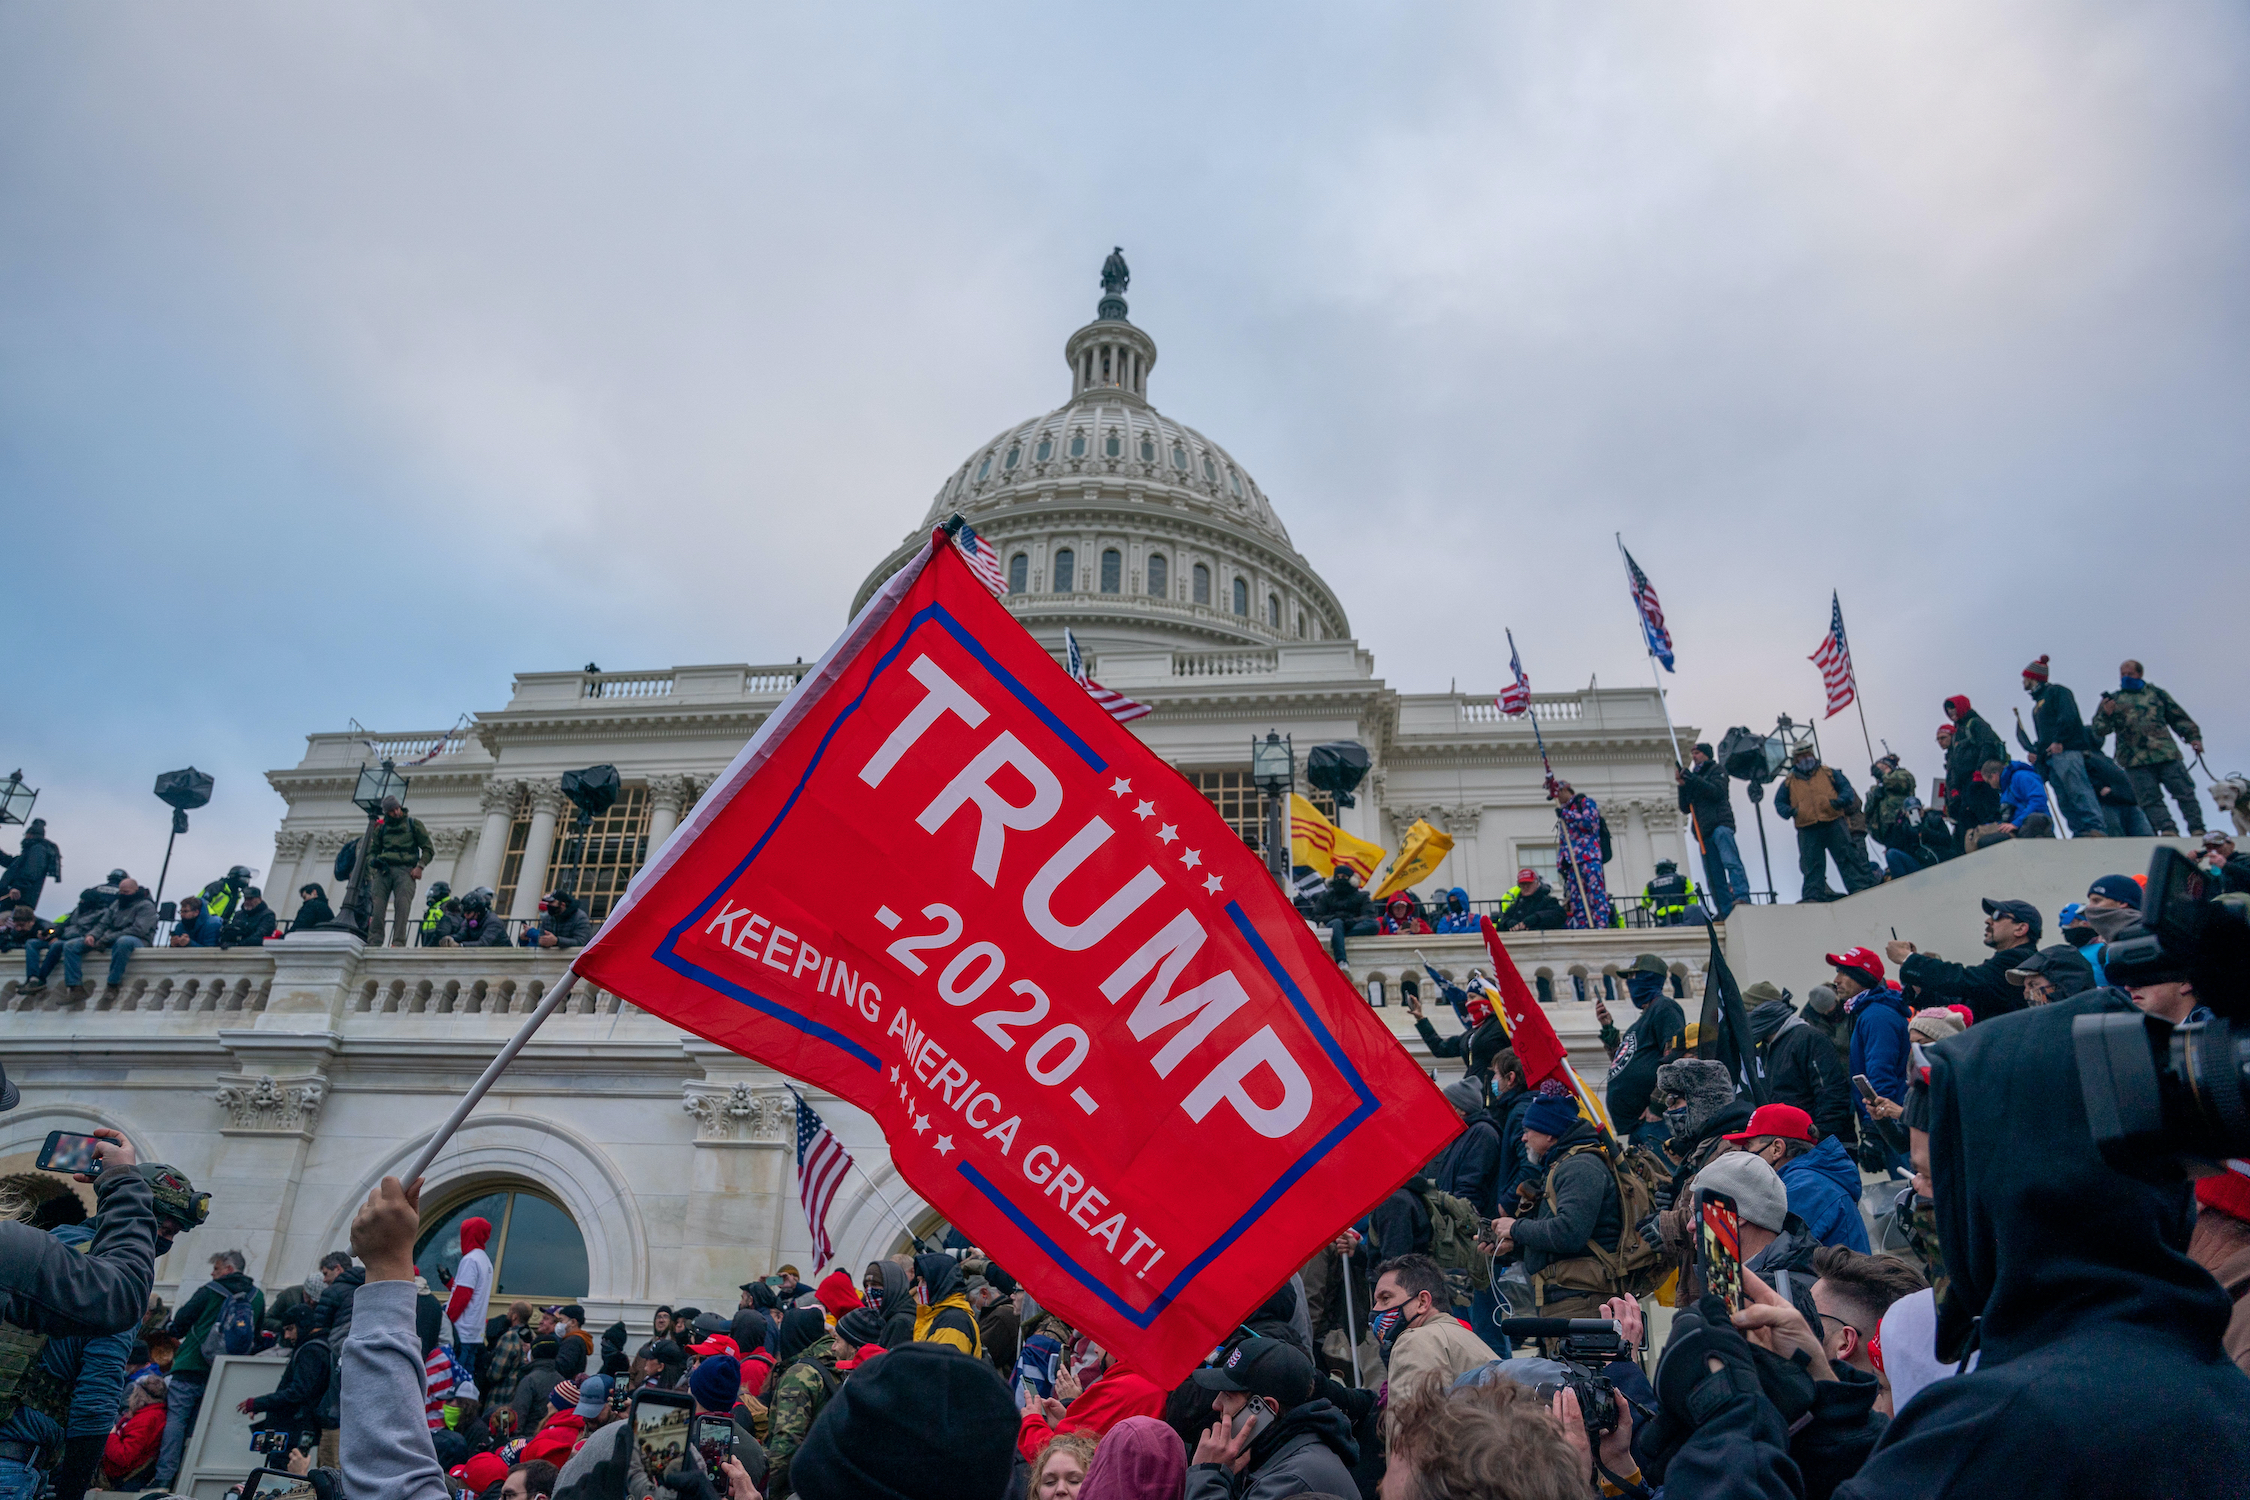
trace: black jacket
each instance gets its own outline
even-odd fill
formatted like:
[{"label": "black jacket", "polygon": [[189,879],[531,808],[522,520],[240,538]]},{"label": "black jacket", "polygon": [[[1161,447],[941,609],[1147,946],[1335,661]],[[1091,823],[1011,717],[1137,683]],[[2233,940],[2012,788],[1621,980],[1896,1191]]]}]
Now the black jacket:
[{"label": "black jacket", "polygon": [[2098,803],[2108,807],[2123,809],[2138,806],[2138,796],[2129,774],[2115,760],[2096,749],[2091,749],[2084,754],[2085,767]]},{"label": "black jacket", "polygon": [[1485,1219],[1495,1217],[1503,1152],[1501,1128],[1488,1111],[1479,1109],[1464,1117],[1464,1129],[1440,1157],[1435,1173],[1437,1189],[1468,1200]]},{"label": "black jacket", "polygon": [[1974,967],[1948,962],[1919,952],[1909,956],[1899,970],[1901,987],[1918,991],[1935,1003],[1961,1002],[1969,1006],[1978,1022],[2024,1009],[2023,992],[2005,979],[2008,970],[2019,967],[2037,950],[2028,946],[1999,951],[1983,963]]},{"label": "black jacket", "polygon": [[1500,923],[1503,930],[1560,930],[1566,925],[1567,911],[1546,881],[1540,881],[1531,891],[1519,896],[1503,914]]},{"label": "black jacket", "polygon": [[1629,1133],[1654,1094],[1659,1067],[1678,1058],[1684,1050],[1685,1019],[1683,1006],[1668,994],[1660,993],[1648,1001],[1622,1037],[1605,1093],[1605,1103],[1615,1127]]},{"label": "black jacket", "polygon": [[1315,918],[1323,922],[1340,918],[1350,921],[1373,917],[1375,913],[1365,891],[1353,883],[1347,874],[1339,870],[1331,879],[1316,903]]},{"label": "black jacket", "polygon": [[1392,1193],[1370,1213],[1374,1259],[1378,1262],[1411,1253],[1427,1254],[1431,1246],[1432,1226],[1430,1215],[1421,1195],[1432,1187],[1430,1179],[1418,1174]]},{"label": "black jacket", "polygon": [[1350,1495],[1357,1492],[1352,1466],[1358,1462],[1359,1451],[1348,1416],[1331,1401],[1316,1395],[1315,1399],[1285,1412],[1251,1443],[1247,1468],[1238,1476],[1218,1464],[1197,1465],[1187,1469],[1183,1500],[1229,1500],[1235,1496],[1280,1496],[1306,1494]]},{"label": "black jacket", "polygon": [[1938,1356],[1957,1359],[1974,1340],[1980,1351],[1978,1369],[1936,1382],[1898,1412],[1865,1466],[1836,1493],[1848,1497],[2025,1496],[2077,1490],[2112,1497],[2199,1496],[2233,1491],[2250,1472],[2250,1382],[2220,1347],[2230,1305],[2226,1293],[2185,1252],[2195,1213],[2187,1185],[2147,1183],[2109,1168],[2092,1145],[2070,1027],[2077,1016],[2131,1012],[2122,994],[2112,990],[2092,992],[1978,1025],[1931,1048],[1931,1131],[1937,1226],[1946,1279],[1938,1305]]},{"label": "black jacket", "polygon": [[1495,1015],[1487,1019],[1471,1031],[1442,1037],[1426,1017],[1416,1017],[1415,1022],[1416,1031],[1434,1057],[1466,1057],[1466,1077],[1481,1084],[1491,1077],[1492,1058],[1509,1045],[1507,1033]]},{"label": "black jacket", "polygon": [[136,1328],[147,1310],[155,1258],[155,1204],[147,1180],[134,1170],[106,1171],[96,1182],[98,1224],[84,1255],[46,1232],[18,1222],[0,1223],[0,1320],[35,1333],[58,1337],[97,1337]]},{"label": "black jacket", "polygon": [[1736,828],[1728,775],[1715,759],[1689,769],[1678,789],[1678,810],[1693,813],[1699,833],[1707,839],[1712,830],[1721,827]]},{"label": "black jacket", "polygon": [[262,900],[255,910],[246,910],[239,906],[232,911],[222,925],[219,944],[221,948],[258,946],[277,930],[277,922],[273,908]]},{"label": "black jacket", "polygon": [[252,1410],[259,1418],[256,1425],[265,1430],[300,1431],[322,1425],[317,1415],[330,1378],[330,1354],[325,1338],[315,1329],[294,1348],[281,1381],[271,1393],[250,1399]]},{"label": "black jacket", "polygon": [[2006,760],[2010,758],[2005,744],[1989,722],[1972,709],[1955,723],[1955,736],[1946,761],[1946,779],[1949,791],[1957,797],[1966,791],[1976,773],[1990,760]]},{"label": "black jacket", "polygon": [[1586,1255],[1589,1242],[1614,1250],[1622,1229],[1622,1205],[1616,1182],[1603,1151],[1589,1151],[1567,1156],[1572,1149],[1599,1140],[1591,1124],[1580,1118],[1549,1149],[1541,1166],[1553,1190],[1554,1207],[1551,1212],[1543,1198],[1533,1217],[1516,1222],[1511,1236],[1522,1252],[1525,1270],[1536,1274],[1554,1262]]},{"label": "black jacket", "polygon": [[2066,751],[2083,751],[2094,748],[2094,743],[2077,706],[2074,695],[2067,687],[2050,682],[2034,694],[2035,707],[2033,733],[2037,753],[2043,758],[2051,746],[2059,744]]},{"label": "black jacket", "polygon": [[316,928],[334,919],[334,913],[329,901],[315,896],[304,901],[293,916],[288,929],[292,933]]},{"label": "black jacket", "polygon": [[350,1331],[356,1291],[365,1283],[365,1268],[355,1264],[346,1269],[324,1288],[316,1312],[316,1328],[324,1336],[329,1352],[329,1380],[318,1401],[319,1418],[323,1427],[334,1428],[339,1425],[340,1370],[342,1349]]},{"label": "black jacket", "polygon": [[62,864],[58,847],[52,840],[42,837],[25,837],[17,853],[0,874],[0,891],[15,890],[18,894],[13,904],[37,905],[44,884],[51,879],[59,882],[62,874]]},{"label": "black jacket", "polygon": [[1836,1135],[1848,1145],[1856,1142],[1856,1118],[1852,1103],[1853,1086],[1830,1038],[1798,1016],[1786,1000],[1774,1000],[1759,1006],[1750,1016],[1753,1035],[1764,1063],[1773,1102],[1790,1104],[1811,1114],[1817,1136]]},{"label": "black jacket", "polygon": [[1517,1200],[1515,1192],[1518,1183],[1535,1174],[1536,1169],[1526,1158],[1522,1137],[1524,1118],[1536,1096],[1533,1091],[1520,1087],[1496,1100],[1488,1113],[1499,1123],[1502,1153],[1495,1195],[1501,1212],[1514,1213]]}]

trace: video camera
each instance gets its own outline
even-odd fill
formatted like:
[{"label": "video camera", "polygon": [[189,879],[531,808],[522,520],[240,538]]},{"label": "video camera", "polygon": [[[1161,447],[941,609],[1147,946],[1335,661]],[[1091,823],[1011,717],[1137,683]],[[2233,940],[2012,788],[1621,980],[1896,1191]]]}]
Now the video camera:
[{"label": "video camera", "polygon": [[1550,1404],[1558,1390],[1567,1388],[1575,1393],[1585,1425],[1595,1446],[1618,1427],[1625,1399],[1603,1371],[1610,1362],[1633,1359],[1635,1351],[1613,1319],[1506,1318],[1500,1321],[1500,1332],[1510,1340],[1560,1340],[1560,1349],[1549,1356],[1564,1371],[1559,1378],[1539,1382],[1532,1388],[1543,1404]]},{"label": "video camera", "polygon": [[2210,876],[2173,848],[2159,847],[2152,858],[2142,903],[2142,930],[2107,944],[2103,964],[2110,982],[2128,985],[2187,981],[2213,1019],[2175,1025],[2155,1015],[2079,1015],[2072,1024],[2089,1130],[2106,1163],[2122,1172],[2158,1182],[2212,1174],[2229,1158],[2250,1155],[2250,962],[2250,899],[2218,895]]}]

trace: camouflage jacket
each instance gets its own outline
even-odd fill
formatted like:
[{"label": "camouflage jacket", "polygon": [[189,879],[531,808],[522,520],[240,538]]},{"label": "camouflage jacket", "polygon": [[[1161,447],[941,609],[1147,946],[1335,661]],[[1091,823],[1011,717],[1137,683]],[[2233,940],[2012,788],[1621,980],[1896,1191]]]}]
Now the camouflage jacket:
[{"label": "camouflage jacket", "polygon": [[1899,815],[1905,803],[1914,797],[1917,783],[1913,774],[1902,767],[1888,772],[1882,779],[1877,790],[1869,797],[1867,821],[1870,833],[1881,841]]},{"label": "camouflage jacket", "polygon": [[2113,759],[2127,768],[2151,766],[2183,760],[2182,752],[2172,732],[2189,741],[2201,741],[2200,728],[2165,690],[2150,683],[2135,691],[2105,693],[2089,727],[2097,745],[2112,731],[2117,737]]},{"label": "camouflage jacket", "polygon": [[808,1347],[777,1377],[769,1407],[767,1450],[769,1478],[765,1493],[772,1498],[789,1494],[788,1471],[791,1460],[842,1376],[834,1369],[839,1350],[833,1334],[825,1334]]}]

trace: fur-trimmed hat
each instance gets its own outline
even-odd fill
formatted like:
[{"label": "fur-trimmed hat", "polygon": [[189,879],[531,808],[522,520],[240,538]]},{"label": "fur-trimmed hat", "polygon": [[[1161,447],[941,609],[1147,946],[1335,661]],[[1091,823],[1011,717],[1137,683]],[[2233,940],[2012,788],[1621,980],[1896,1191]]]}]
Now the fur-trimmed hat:
[{"label": "fur-trimmed hat", "polygon": [[1726,1066],[1716,1060],[1685,1058],[1658,1068],[1656,1090],[1658,1098],[1676,1093],[1686,1098],[1688,1132],[1697,1131],[1736,1098],[1733,1082]]}]

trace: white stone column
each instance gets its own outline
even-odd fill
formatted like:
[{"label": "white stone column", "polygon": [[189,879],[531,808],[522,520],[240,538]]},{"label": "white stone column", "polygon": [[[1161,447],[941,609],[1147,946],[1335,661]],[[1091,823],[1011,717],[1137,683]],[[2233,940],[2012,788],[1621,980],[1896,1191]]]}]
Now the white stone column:
[{"label": "white stone column", "polygon": [[310,834],[300,831],[284,830],[276,834],[276,855],[261,887],[268,905],[274,909],[278,919],[285,922],[298,905],[295,894],[298,869],[310,844]]},{"label": "white stone column", "polygon": [[523,919],[537,917],[548,871],[554,835],[563,799],[558,781],[530,782],[532,816],[510,916]]},{"label": "white stone column", "polygon": [[651,860],[676,828],[689,795],[687,778],[672,776],[653,779],[650,784],[650,815],[647,833],[647,855]]},{"label": "white stone column", "polygon": [[513,820],[514,810],[522,786],[517,781],[496,781],[488,782],[480,797],[480,809],[484,815],[482,828],[478,838],[470,888],[481,887],[496,889]]},{"label": "white stone column", "polygon": [[1629,884],[1622,887],[1612,885],[1612,894],[1639,895],[1653,876],[1654,857],[1647,820],[1647,804],[1637,798],[1625,802],[1627,821],[1627,844],[1631,862],[1627,872]]},{"label": "white stone column", "polygon": [[455,891],[466,890],[459,880],[463,855],[469,842],[474,836],[474,830],[462,828],[432,829],[433,859],[426,871],[422,889],[425,893],[429,885],[442,881]]}]

